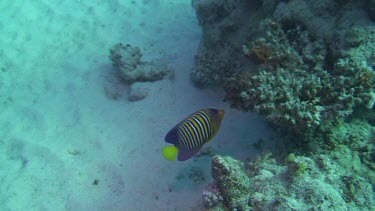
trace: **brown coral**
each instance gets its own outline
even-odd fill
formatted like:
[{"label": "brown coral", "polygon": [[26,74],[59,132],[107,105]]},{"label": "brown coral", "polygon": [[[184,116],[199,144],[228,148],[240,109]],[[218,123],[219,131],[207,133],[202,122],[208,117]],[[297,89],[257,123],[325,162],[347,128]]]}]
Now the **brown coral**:
[{"label": "brown coral", "polygon": [[272,58],[273,53],[273,49],[265,44],[262,43],[259,47],[256,47],[252,48],[252,52],[254,56],[255,56],[257,60],[264,63],[268,61]]}]

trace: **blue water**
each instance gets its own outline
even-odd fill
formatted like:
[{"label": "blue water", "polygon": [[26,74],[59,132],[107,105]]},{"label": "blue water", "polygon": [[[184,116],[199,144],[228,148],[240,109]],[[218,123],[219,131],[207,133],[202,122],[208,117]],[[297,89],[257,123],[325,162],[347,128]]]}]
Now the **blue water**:
[{"label": "blue water", "polygon": [[[131,210],[192,211],[207,210],[276,210],[375,210],[373,128],[374,119],[371,107],[374,85],[373,62],[375,21],[371,13],[375,7],[374,1],[348,1],[320,0],[313,4],[307,0],[293,1],[255,1],[158,0],[124,1],[77,0],[69,1],[45,0],[2,0],[0,6],[0,210]],[[203,108],[214,108],[226,110],[218,134],[193,157],[183,162],[165,160],[161,150],[169,144],[164,141],[166,133],[190,114]],[[313,121],[320,123],[315,127],[323,130],[307,131],[299,130]],[[341,120],[324,127],[322,119],[328,116]],[[192,71],[199,82],[212,79],[198,88],[191,76]],[[281,91],[288,89],[296,95],[279,96]],[[114,53],[115,45],[132,46]],[[263,70],[266,78],[259,77],[257,70]],[[200,57],[205,50],[210,51],[208,57]],[[259,35],[263,29],[269,29],[264,35]],[[310,99],[314,92],[318,93],[316,98]],[[213,155],[217,162],[211,165]],[[271,34],[278,30],[279,36]],[[337,60],[341,56],[349,59]],[[262,36],[263,40],[253,43]]]}]

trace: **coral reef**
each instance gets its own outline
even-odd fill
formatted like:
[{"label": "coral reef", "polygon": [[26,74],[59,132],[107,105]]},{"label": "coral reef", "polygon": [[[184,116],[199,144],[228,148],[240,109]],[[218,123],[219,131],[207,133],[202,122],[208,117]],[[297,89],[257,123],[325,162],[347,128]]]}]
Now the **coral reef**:
[{"label": "coral reef", "polygon": [[232,40],[234,42],[230,43],[236,42],[235,38],[240,33],[246,29],[240,27],[250,22],[249,17],[252,16],[252,12],[257,10],[257,7],[254,7],[254,4],[249,4],[249,1],[245,0],[233,0],[235,1],[227,0],[192,0],[192,4],[195,9],[199,23],[202,27],[203,31],[203,35],[204,45],[207,47],[220,49],[220,48],[229,44],[228,40]]},{"label": "coral reef", "polygon": [[250,181],[244,170],[243,163],[232,158],[226,157],[214,156],[212,159],[212,175],[217,183],[218,188],[220,192],[223,197],[223,201],[225,206],[233,210],[248,210],[247,202],[249,194]]},{"label": "coral reef", "polygon": [[263,115],[274,127],[280,136],[275,144],[279,146],[271,150],[273,154],[260,156],[257,160],[242,162],[229,157],[214,156],[212,160],[212,171],[219,193],[223,200],[219,202],[211,203],[210,210],[375,210],[375,152],[374,141],[375,111],[374,107],[375,97],[375,49],[374,0],[319,0],[315,1],[301,0],[278,1],[274,0],[201,1],[197,0],[192,3],[196,10],[199,22],[203,29],[203,42],[199,50],[192,76],[193,80],[203,87],[207,85],[222,86],[226,93],[226,99],[233,107],[247,111],[256,111]]},{"label": "coral reef", "polygon": [[247,61],[242,52],[243,37],[249,33],[249,28],[242,26],[250,26],[259,15],[259,6],[255,6],[247,0],[237,0],[233,1],[223,0],[193,0],[192,3],[195,9],[199,23],[202,27],[203,33],[202,37],[203,41],[199,51],[195,59],[195,65],[191,74],[192,81],[199,87],[203,87],[215,85],[221,85],[226,79],[234,73],[251,67],[248,67],[253,65]]},{"label": "coral reef", "polygon": [[232,75],[231,70],[234,70],[234,65],[230,61],[221,59],[216,53],[210,52],[201,52],[195,56],[195,65],[191,73],[191,78],[195,85],[199,87],[209,86],[214,85],[218,85],[224,82],[224,79]]},{"label": "coral reef", "polygon": [[216,156],[212,158],[212,173],[220,193],[215,193],[223,197],[224,205],[217,202],[216,206],[222,209],[229,208],[229,210],[373,210],[375,206],[375,194],[373,190],[373,185],[375,181],[374,155],[375,151],[374,147],[373,126],[362,120],[356,119],[348,123],[332,128],[330,138],[335,139],[336,146],[328,150],[321,148],[319,153],[307,155],[299,155],[292,153],[286,156],[278,156],[276,160],[272,154],[261,155],[256,161],[241,162],[228,157]]},{"label": "coral reef", "polygon": [[[267,120],[281,126],[293,127],[296,132],[303,133],[307,130],[317,130],[317,128],[347,117],[356,109],[371,108],[374,103],[375,74],[373,70],[373,54],[375,46],[374,27],[364,8],[367,1],[335,1],[323,0],[315,2],[307,1],[269,1],[261,2],[251,1],[246,4],[244,1],[215,1],[194,1],[198,18],[203,28],[203,47],[198,54],[198,58],[192,73],[192,79],[201,86],[214,84],[224,86],[226,98],[232,106],[244,110],[254,110],[264,115]],[[242,10],[249,9],[251,4],[262,12],[252,16],[244,15]],[[218,8],[225,9],[225,15],[216,18]],[[234,16],[239,16],[252,21],[233,21]],[[229,29],[221,26],[228,22],[237,27]],[[258,27],[254,27],[254,22],[260,23]],[[242,52],[242,56],[237,56],[238,52]],[[230,56],[223,56],[226,52]]]},{"label": "coral reef", "polygon": [[[306,31],[297,26],[285,32],[279,24],[267,19],[261,23],[260,30],[266,35],[251,43],[251,47],[244,48],[256,49],[255,53],[266,46],[265,52],[272,51],[267,58],[258,58],[264,62],[258,68],[259,73],[245,72],[235,74],[226,80],[227,99],[236,107],[245,110],[255,110],[259,112],[272,122],[282,125],[292,126],[297,130],[324,125],[328,121],[349,116],[355,108],[363,107],[372,108],[375,98],[373,91],[375,87],[375,73],[368,64],[351,56],[349,52],[347,57],[337,59],[330,70],[325,69],[327,53],[322,40],[312,38]],[[366,41],[364,45],[375,40],[371,38]]]}]

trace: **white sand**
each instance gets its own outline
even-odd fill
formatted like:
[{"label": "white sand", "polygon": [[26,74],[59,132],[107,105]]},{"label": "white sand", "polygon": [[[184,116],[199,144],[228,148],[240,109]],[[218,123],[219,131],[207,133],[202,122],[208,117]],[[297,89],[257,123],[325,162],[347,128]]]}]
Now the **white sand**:
[{"label": "white sand", "polygon": [[[209,157],[202,157],[184,162],[166,162],[159,152],[165,144],[163,139],[166,132],[176,123],[195,110],[206,107],[226,108],[227,113],[220,132],[210,146],[219,153],[242,158],[255,156],[251,144],[260,137],[266,136],[266,127],[256,116],[229,109],[227,104],[220,101],[221,95],[219,91],[199,90],[193,87],[189,81],[189,74],[201,34],[189,0],[138,0],[132,1],[73,0],[69,1],[47,0],[2,0],[0,4],[0,104],[0,210],[193,210],[200,199],[203,187],[210,181]],[[149,84],[150,95],[144,101],[134,102],[109,100],[104,93],[102,83],[102,73],[111,68],[108,49],[119,42],[140,46],[146,59],[160,59],[168,62],[177,73],[175,82],[163,81]],[[192,167],[202,168],[207,180],[196,185],[189,178],[189,172]],[[97,179],[98,185],[91,184]]]}]

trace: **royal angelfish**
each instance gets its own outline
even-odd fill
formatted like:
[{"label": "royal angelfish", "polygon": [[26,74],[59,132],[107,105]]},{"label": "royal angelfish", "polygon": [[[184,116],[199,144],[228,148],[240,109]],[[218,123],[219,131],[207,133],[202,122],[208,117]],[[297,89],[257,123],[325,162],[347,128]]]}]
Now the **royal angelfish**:
[{"label": "royal angelfish", "polygon": [[201,149],[203,145],[209,142],[215,135],[219,129],[224,116],[224,110],[220,110],[208,108],[197,111],[183,120],[170,130],[167,134],[164,141],[174,145],[168,146],[163,148],[162,153],[164,157],[168,160],[176,160],[176,156],[179,161],[184,161],[192,157]]}]

